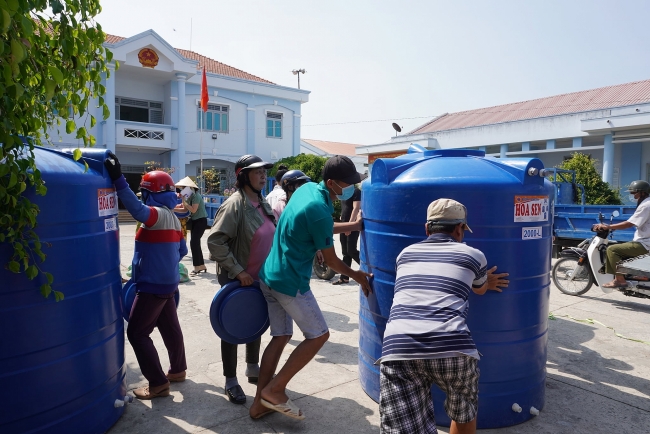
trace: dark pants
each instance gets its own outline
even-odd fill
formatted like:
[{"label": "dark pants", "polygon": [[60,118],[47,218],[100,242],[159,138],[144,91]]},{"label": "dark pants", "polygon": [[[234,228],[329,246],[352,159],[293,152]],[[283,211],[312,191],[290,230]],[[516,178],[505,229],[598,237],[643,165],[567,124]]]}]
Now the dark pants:
[{"label": "dark pants", "polygon": [[[223,369],[223,375],[227,378],[236,377],[237,359],[237,353],[238,345],[227,342],[222,339],[221,342],[221,350]],[[261,343],[261,337],[254,341],[246,344],[246,363],[259,363],[259,355]],[[232,279],[229,279],[225,270],[220,270],[220,271],[217,277],[220,285],[223,286],[233,281]]]},{"label": "dark pants", "polygon": [[[237,367],[237,351],[238,345],[229,343],[221,339],[221,349],[223,368],[223,375],[227,378],[237,377],[236,369]],[[246,363],[250,363],[259,364],[259,355],[261,343],[261,337],[254,341],[246,344]]]},{"label": "dark pants", "polygon": [[156,387],[167,383],[167,377],[161,366],[158,354],[150,336],[154,328],[158,327],[168,353],[170,364],[169,373],[178,373],[187,370],[183,336],[178,319],[174,297],[174,293],[161,295],[138,292],[133,305],[127,330],[127,337],[133,348],[143,376],[149,381],[150,387]]},{"label": "dark pants", "polygon": [[[342,249],[343,261],[350,268],[353,259],[358,264],[360,264],[360,253],[357,249],[357,244],[359,236],[359,231],[350,233],[350,235],[340,234],[340,240]],[[340,279],[344,280],[349,279],[349,277],[341,273]]]},{"label": "dark pants", "polygon": [[204,233],[208,226],[207,223],[207,218],[198,218],[200,219],[193,220],[191,226],[191,235],[190,244],[192,256],[193,264],[196,268],[196,266],[204,265],[204,260],[201,245],[201,239]]}]

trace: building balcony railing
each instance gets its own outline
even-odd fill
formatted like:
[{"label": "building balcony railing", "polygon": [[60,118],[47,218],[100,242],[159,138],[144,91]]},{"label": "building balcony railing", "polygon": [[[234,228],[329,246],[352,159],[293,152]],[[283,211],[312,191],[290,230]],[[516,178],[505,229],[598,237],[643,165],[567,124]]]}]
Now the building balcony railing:
[{"label": "building balcony railing", "polygon": [[172,149],[171,133],[172,129],[171,125],[144,123],[130,121],[116,120],[116,140],[118,145],[144,147],[160,149]]}]

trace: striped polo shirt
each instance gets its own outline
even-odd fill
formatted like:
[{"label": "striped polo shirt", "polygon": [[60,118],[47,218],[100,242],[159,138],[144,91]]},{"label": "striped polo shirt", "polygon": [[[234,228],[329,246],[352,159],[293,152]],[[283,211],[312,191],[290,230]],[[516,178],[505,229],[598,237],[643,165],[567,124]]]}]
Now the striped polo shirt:
[{"label": "striped polo shirt", "polygon": [[448,234],[438,233],[431,235],[428,239],[405,248],[398,256],[394,298],[384,336],[382,351],[382,356],[378,362],[398,360],[446,358],[467,355],[478,359],[479,355],[466,323],[468,312],[471,287],[481,287],[487,280],[486,258],[482,252],[457,241]]}]

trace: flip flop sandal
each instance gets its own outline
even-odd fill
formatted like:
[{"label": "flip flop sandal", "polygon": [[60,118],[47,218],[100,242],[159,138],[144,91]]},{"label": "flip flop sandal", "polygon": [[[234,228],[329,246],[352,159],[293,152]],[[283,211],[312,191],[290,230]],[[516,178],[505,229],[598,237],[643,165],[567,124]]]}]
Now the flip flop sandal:
[{"label": "flip flop sandal", "polygon": [[332,285],[339,285],[349,283],[349,280],[344,280],[340,279],[334,282],[332,282]]},{"label": "flip flop sandal", "polygon": [[251,419],[257,420],[262,418],[263,417],[275,412],[275,410],[269,409],[267,411],[263,412],[256,416],[249,415]]},{"label": "flip flop sandal", "polygon": [[628,283],[622,284],[620,284],[615,281],[602,285],[603,288],[617,289],[618,288],[626,288],[630,285]]},{"label": "flip flop sandal", "polygon": [[286,403],[280,404],[273,404],[268,401],[261,399],[261,403],[263,406],[280,413],[286,416],[294,419],[301,420],[305,419],[305,417],[302,413],[299,407],[298,407],[289,399]]}]

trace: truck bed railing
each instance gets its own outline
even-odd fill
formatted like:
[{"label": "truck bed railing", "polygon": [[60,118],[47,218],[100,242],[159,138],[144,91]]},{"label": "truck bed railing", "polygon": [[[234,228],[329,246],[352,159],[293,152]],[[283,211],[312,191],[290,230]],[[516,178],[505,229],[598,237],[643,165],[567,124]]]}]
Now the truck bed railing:
[{"label": "truck bed railing", "polygon": [[[590,229],[595,224],[600,223],[599,216],[601,212],[605,222],[609,223],[610,217],[615,210],[619,212],[619,216],[612,219],[612,223],[619,223],[627,220],[634,214],[635,206],[603,205],[555,205],[554,212],[554,222],[553,226],[555,239],[572,239],[579,240],[593,237],[594,233]],[[623,242],[632,240],[634,233],[634,228],[613,231],[612,239]]]}]

